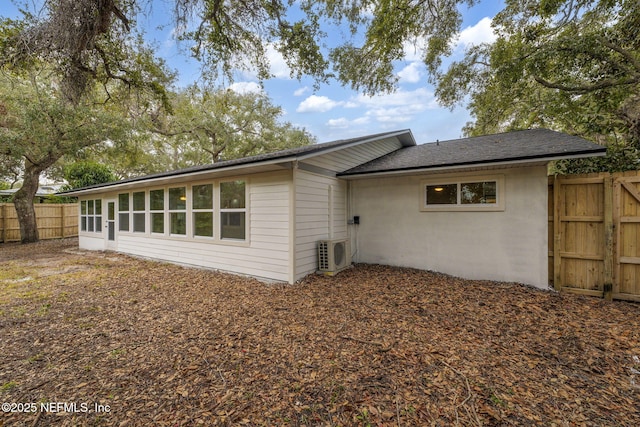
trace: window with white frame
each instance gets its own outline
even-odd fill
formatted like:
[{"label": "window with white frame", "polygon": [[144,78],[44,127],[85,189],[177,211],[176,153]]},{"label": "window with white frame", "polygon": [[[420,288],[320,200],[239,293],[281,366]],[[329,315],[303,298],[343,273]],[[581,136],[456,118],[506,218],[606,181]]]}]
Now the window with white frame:
[{"label": "window with white frame", "polygon": [[150,214],[151,228],[151,232],[154,233],[164,234],[165,230],[164,195],[164,189],[158,189],[156,190],[152,190],[149,192]]},{"label": "window with white frame", "polygon": [[143,191],[141,192],[134,192],[132,196],[133,202],[133,232],[145,232],[146,215],[145,196],[145,192]]},{"label": "window with white frame", "polygon": [[454,179],[431,180],[422,182],[423,201],[421,210],[504,210],[504,178],[501,174],[496,176],[466,177]]},{"label": "window with white frame", "polygon": [[192,204],[193,226],[193,232],[194,236],[209,237],[213,237],[214,226],[213,199],[213,184],[203,184],[201,185],[192,185]]},{"label": "window with white frame", "polygon": [[96,199],[94,200],[84,200],[80,202],[80,230],[84,232],[102,232],[102,199]]},{"label": "window with white frame", "polygon": [[175,235],[186,235],[186,206],[187,201],[186,192],[186,187],[168,188],[169,216],[170,234]]},{"label": "window with white frame", "polygon": [[130,231],[130,217],[129,213],[130,209],[129,200],[129,193],[122,193],[118,195],[118,220],[119,224],[118,229],[120,231]]},{"label": "window with white frame", "polygon": [[221,182],[220,185],[220,238],[225,239],[246,240],[246,182],[238,179],[237,181]]}]

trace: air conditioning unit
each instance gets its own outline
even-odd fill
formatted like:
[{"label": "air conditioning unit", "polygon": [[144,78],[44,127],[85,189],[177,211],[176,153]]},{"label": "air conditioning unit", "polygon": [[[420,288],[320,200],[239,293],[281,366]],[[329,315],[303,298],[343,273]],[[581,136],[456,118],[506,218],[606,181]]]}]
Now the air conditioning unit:
[{"label": "air conditioning unit", "polygon": [[350,266],[351,262],[351,253],[350,255],[348,240],[344,239],[339,240],[322,240],[318,242],[318,258],[319,272],[328,275],[335,275],[340,271]]}]

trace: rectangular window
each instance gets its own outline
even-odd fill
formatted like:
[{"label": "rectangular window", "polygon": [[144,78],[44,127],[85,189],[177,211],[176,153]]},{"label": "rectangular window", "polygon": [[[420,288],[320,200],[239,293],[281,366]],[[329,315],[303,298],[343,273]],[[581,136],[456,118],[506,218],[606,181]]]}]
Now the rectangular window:
[{"label": "rectangular window", "polygon": [[214,217],[213,212],[213,184],[206,184],[204,185],[194,185],[192,188],[192,198],[193,220],[194,236],[213,237],[213,221]]},{"label": "rectangular window", "polygon": [[145,223],[146,219],[145,206],[145,191],[141,192],[134,192],[132,197],[133,199],[133,232],[145,232]]},{"label": "rectangular window", "polygon": [[151,190],[149,193],[150,202],[151,228],[151,233],[164,233],[164,192],[163,188],[158,190]]},{"label": "rectangular window", "polygon": [[246,185],[245,181],[239,181],[224,182],[220,183],[220,239],[226,239],[246,240]]},{"label": "rectangular window", "polygon": [[118,226],[119,231],[130,231],[129,216],[129,193],[123,193],[118,195],[118,212],[119,228]]},{"label": "rectangular window", "polygon": [[439,210],[451,211],[458,210],[496,211],[504,210],[504,177],[501,175],[489,177],[477,177],[463,178],[453,181],[449,180],[422,182],[423,200],[423,204],[421,209],[426,211]]},{"label": "rectangular window", "polygon": [[436,185],[427,185],[426,190],[426,205],[457,204],[458,184],[438,184]]},{"label": "rectangular window", "polygon": [[482,182],[461,183],[461,204],[494,204],[497,202],[496,187],[496,181],[486,181]]},{"label": "rectangular window", "polygon": [[170,233],[176,235],[186,235],[186,202],[187,200],[185,187],[178,187],[176,188],[169,188],[168,192],[169,198],[169,213]]},{"label": "rectangular window", "polygon": [[80,202],[80,230],[86,232],[102,232],[102,202],[99,198],[98,200],[85,200]]}]

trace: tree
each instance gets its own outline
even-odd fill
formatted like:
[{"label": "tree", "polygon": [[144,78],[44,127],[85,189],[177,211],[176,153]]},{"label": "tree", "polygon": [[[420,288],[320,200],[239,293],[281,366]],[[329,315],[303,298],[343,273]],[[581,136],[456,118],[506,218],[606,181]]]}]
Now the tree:
[{"label": "tree", "polygon": [[57,98],[55,87],[47,75],[33,74],[26,78],[10,78],[5,74],[0,84],[0,100],[6,112],[0,125],[0,151],[3,155],[23,160],[22,186],[16,193],[13,199],[18,216],[22,242],[38,241],[38,237],[33,200],[38,188],[40,174],[66,154],[71,153],[110,137],[117,138],[123,137],[127,127],[125,118],[117,109],[97,104],[95,99],[86,98],[86,101],[76,105],[71,105]]},{"label": "tree", "polygon": [[474,119],[464,130],[470,135],[541,126],[576,134],[610,146],[609,157],[603,161],[584,163],[585,168],[636,168],[640,142],[640,4],[636,0],[592,1],[537,0],[528,2],[512,1],[494,19],[494,28],[499,37],[494,44],[471,47],[463,60],[455,63],[439,75],[437,94],[444,103],[451,106],[467,99]]},{"label": "tree", "polygon": [[68,184],[65,187],[66,190],[85,187],[93,185],[115,181],[118,179],[108,166],[89,161],[82,161],[73,163],[65,168],[64,173],[65,178]]},{"label": "tree", "polygon": [[172,101],[172,114],[154,118],[153,128],[155,132],[167,137],[162,143],[167,147],[170,155],[179,151],[180,157],[174,155],[171,162],[172,168],[210,163],[266,153],[309,144],[314,142],[314,138],[304,130],[295,127],[287,122],[283,123],[279,122],[282,111],[281,107],[275,106],[266,95],[254,93],[240,94],[230,90],[217,90],[194,86],[176,94]]},{"label": "tree", "polygon": [[[359,0],[340,2],[331,0],[294,2],[279,0],[228,0],[174,0],[176,29],[187,29],[179,37],[190,45],[193,55],[202,61],[210,78],[225,77],[231,79],[237,70],[251,69],[264,79],[270,77],[268,51],[274,49],[280,53],[296,77],[311,76],[321,83],[335,76],[342,83],[368,93],[393,90],[397,81],[393,61],[403,60],[407,49],[420,50],[431,70],[436,70],[441,63],[441,57],[451,52],[451,40],[461,30],[461,5],[472,6],[480,0]],[[29,22],[6,41],[2,62],[18,63],[28,61],[33,55],[53,60],[64,77],[65,92],[70,99],[78,98],[96,72],[96,64],[101,64],[115,79],[123,76],[113,64],[113,59],[121,49],[109,49],[107,43],[121,45],[124,35],[135,31],[135,17],[141,7],[149,4],[150,0],[50,0],[43,3],[42,9],[27,16]],[[329,44],[325,26],[330,26],[333,40],[340,34],[344,34],[343,39],[334,45]]]}]

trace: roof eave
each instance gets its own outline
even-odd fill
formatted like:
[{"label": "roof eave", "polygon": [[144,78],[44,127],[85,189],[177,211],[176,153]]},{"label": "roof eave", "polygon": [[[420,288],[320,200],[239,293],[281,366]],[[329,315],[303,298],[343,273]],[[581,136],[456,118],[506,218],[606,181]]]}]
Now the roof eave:
[{"label": "roof eave", "polygon": [[348,172],[337,174],[338,178],[347,179],[370,178],[384,176],[390,176],[422,173],[445,172],[453,172],[461,170],[488,167],[494,168],[520,166],[524,167],[564,159],[599,157],[606,155],[606,151],[599,150],[591,152],[577,153],[569,156],[565,154],[536,157],[477,162],[471,162],[452,164],[389,169],[390,170],[353,173]]}]

